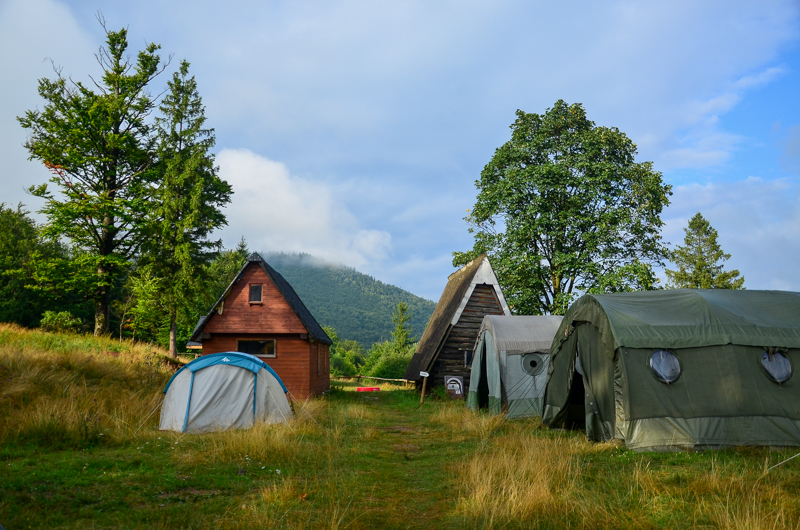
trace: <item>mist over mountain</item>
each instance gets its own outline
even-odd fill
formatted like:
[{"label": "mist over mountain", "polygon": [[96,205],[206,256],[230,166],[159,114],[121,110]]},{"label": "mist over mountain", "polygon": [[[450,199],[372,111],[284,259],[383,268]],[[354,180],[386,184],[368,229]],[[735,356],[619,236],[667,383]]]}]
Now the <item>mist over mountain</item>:
[{"label": "mist over mountain", "polygon": [[392,311],[400,301],[409,304],[413,334],[418,339],[421,335],[435,307],[435,303],[392,285],[386,284],[352,268],[327,262],[305,253],[265,253],[261,256],[289,282],[319,323],[324,326],[332,326],[342,340],[356,340],[366,347],[376,342],[388,340],[393,327],[391,320]]}]

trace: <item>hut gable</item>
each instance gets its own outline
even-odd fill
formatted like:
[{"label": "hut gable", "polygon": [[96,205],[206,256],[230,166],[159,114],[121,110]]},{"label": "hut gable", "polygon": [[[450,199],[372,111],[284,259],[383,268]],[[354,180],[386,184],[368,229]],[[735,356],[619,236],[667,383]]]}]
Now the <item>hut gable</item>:
[{"label": "hut gable", "polygon": [[[263,269],[257,266],[245,267],[238,281],[231,289],[227,296],[217,306],[204,328],[205,333],[246,333],[253,329],[268,329],[270,333],[281,334],[296,334],[309,333],[306,327]],[[261,298],[259,302],[249,302],[250,286],[261,286]]]},{"label": "hut gable", "polygon": [[491,267],[488,257],[484,254],[469,263],[451,275],[427,327],[418,344],[417,350],[406,372],[406,380],[420,380],[420,371],[430,372],[432,385],[444,384],[444,375],[464,376],[465,388],[468,384],[469,368],[465,362],[474,345],[483,317],[490,314],[497,315],[510,315],[510,311],[496,277]]},{"label": "hut gable", "polygon": [[[288,282],[257,253],[253,253],[231,283],[206,316],[199,322],[189,341],[201,341],[204,334],[220,332],[224,322],[226,333],[246,332],[260,326],[268,328],[270,333],[306,333],[314,340],[330,345],[332,342]],[[249,300],[250,293],[249,284],[262,284],[261,304],[251,304]],[[223,318],[215,320],[215,314]],[[261,306],[254,309],[254,305]]]}]

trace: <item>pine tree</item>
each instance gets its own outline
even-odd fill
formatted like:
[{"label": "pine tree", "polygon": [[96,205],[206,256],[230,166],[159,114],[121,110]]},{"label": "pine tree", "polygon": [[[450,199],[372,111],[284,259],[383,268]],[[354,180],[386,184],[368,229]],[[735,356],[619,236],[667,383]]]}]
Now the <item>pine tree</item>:
[{"label": "pine tree", "polygon": [[208,236],[213,230],[228,223],[220,208],[230,202],[231,186],[218,176],[211,150],[215,143],[214,130],[204,128],[205,120],[204,109],[194,76],[189,78],[189,63],[184,60],[168,85],[168,91],[160,106],[161,116],[155,120],[159,143],[157,163],[153,175],[154,183],[152,217],[153,236],[147,245],[145,260],[162,281],[162,297],[169,319],[169,347],[171,356],[177,354],[177,325],[180,308],[187,302],[198,285],[204,264],[209,262],[220,242],[209,241]]},{"label": "pine tree", "polygon": [[415,340],[411,335],[411,328],[409,323],[411,319],[408,303],[403,302],[399,302],[392,314],[392,322],[395,326],[394,330],[391,334],[391,341],[393,346],[393,350],[398,353],[405,353],[408,348]]},{"label": "pine tree", "polygon": [[721,249],[717,241],[718,233],[702,215],[698,212],[689,222],[688,228],[685,228],[684,246],[678,246],[671,256],[671,261],[678,266],[677,270],[665,269],[668,279],[667,288],[739,289],[743,289],[744,277],[739,278],[739,270],[724,271],[722,263],[732,257]]}]

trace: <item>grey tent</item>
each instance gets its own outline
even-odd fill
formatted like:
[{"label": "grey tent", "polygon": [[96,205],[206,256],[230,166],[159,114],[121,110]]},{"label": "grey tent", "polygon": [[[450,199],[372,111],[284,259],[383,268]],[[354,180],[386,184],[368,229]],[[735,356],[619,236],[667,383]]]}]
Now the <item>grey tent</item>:
[{"label": "grey tent", "polygon": [[238,352],[225,352],[203,356],[182,367],[169,381],[164,391],[165,395],[160,418],[160,429],[194,433],[251,427],[257,422],[276,423],[285,421],[293,415],[286,395],[287,390],[280,378],[269,366],[255,356]]},{"label": "grey tent", "polygon": [[542,401],[546,382],[550,346],[562,320],[562,316],[505,316],[487,315],[483,319],[473,355],[469,390],[467,398],[467,407],[474,409],[487,407],[492,413],[499,413],[505,409],[509,418],[540,416],[542,412]]},{"label": "grey tent", "polygon": [[543,423],[550,426],[584,428],[590,439],[599,441],[622,440],[628,448],[640,450],[666,450],[747,445],[800,445],[800,382],[793,377],[793,366],[800,364],[800,293],[775,291],[698,290],[684,289],[583,296],[570,307],[551,346],[551,361],[544,401]]}]

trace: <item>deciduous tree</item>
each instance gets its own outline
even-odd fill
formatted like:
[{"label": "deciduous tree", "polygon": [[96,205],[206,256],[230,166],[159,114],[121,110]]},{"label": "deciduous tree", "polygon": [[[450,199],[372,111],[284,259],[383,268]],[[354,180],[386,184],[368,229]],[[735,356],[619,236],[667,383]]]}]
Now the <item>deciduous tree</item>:
[{"label": "deciduous tree", "polygon": [[640,286],[641,266],[660,262],[667,254],[660,238],[662,208],[670,203],[671,186],[664,184],[660,173],[654,170],[651,162],[635,162],[636,145],[617,128],[598,126],[589,120],[580,104],[569,105],[560,99],[542,115],[518,111],[510,140],[497,149],[476,183],[479,192],[475,206],[466,218],[475,239],[472,251],[454,253],[453,266],[463,265],[484,252],[488,252],[509,304],[515,312],[522,314],[562,314],[576,294],[594,289],[606,292]]},{"label": "deciduous tree", "polygon": [[54,79],[40,79],[38,92],[45,101],[43,110],[31,110],[17,120],[31,134],[25,144],[31,159],[40,160],[52,171],[51,183],[58,187],[59,193],[51,192],[46,184],[31,187],[31,193],[47,200],[41,212],[48,216],[45,235],[69,239],[75,248],[83,252],[81,275],[92,277],[86,282],[95,306],[94,334],[108,334],[112,286],[142,242],[147,208],[145,177],[152,161],[154,142],[148,121],[155,102],[147,90],[150,83],[166,67],[160,63],[159,46],[151,43],[139,52],[134,63],[124,55],[128,47],[127,29],[106,32],[106,47],[101,48],[96,56],[103,74],[91,84],[64,78],[58,68]]}]

